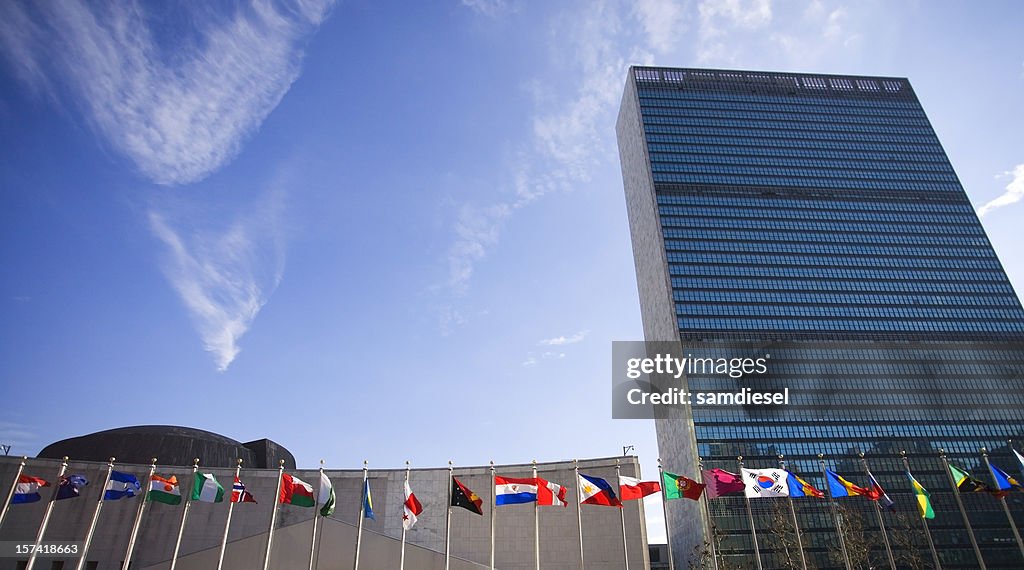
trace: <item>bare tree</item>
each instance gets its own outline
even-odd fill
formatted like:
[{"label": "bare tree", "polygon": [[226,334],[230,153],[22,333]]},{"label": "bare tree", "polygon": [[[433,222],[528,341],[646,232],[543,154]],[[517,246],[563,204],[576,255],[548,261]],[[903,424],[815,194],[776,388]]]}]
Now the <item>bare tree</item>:
[{"label": "bare tree", "polygon": [[772,499],[771,526],[770,531],[777,541],[777,547],[774,554],[776,558],[774,566],[787,570],[800,570],[802,566],[796,533],[787,504],[782,499]]},{"label": "bare tree", "polygon": [[897,562],[902,566],[915,570],[923,570],[929,566],[921,554],[921,543],[926,541],[922,535],[922,529],[904,513],[896,513],[897,524],[891,527],[891,535],[896,551]]},{"label": "bare tree", "polygon": [[[842,524],[842,530],[846,548],[850,561],[851,567],[857,569],[869,569],[874,567],[871,560],[871,544],[866,535],[864,521],[860,513],[844,505],[842,501],[836,501],[836,510]],[[839,564],[843,564],[842,553],[832,550],[830,557]]]}]

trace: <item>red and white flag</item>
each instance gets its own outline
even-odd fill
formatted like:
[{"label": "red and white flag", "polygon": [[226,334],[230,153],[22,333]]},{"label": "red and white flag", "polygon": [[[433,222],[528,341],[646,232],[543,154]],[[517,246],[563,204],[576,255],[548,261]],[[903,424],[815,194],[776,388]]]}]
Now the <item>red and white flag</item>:
[{"label": "red and white flag", "polygon": [[256,503],[256,501],[251,493],[246,488],[239,478],[235,477],[232,489],[231,500],[232,503],[236,503],[249,502]]},{"label": "red and white flag", "polygon": [[405,481],[405,496],[403,520],[403,528],[407,530],[411,529],[417,521],[417,516],[423,512],[423,507],[411,490],[409,483]]},{"label": "red and white flag", "polygon": [[659,483],[655,481],[641,481],[635,478],[624,476],[619,476],[620,488],[620,496],[622,501],[640,499],[651,494],[662,491]]}]

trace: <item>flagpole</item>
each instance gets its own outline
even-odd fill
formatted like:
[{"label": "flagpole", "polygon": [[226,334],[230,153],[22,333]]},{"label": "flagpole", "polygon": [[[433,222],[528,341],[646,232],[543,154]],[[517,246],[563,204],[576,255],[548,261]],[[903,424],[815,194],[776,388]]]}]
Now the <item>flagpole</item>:
[{"label": "flagpole", "polygon": [[[189,491],[186,497],[176,542],[170,565],[170,570],[175,569],[185,526],[192,498],[192,491]],[[196,474],[198,471],[199,458],[195,458],[194,460],[192,484],[194,489]],[[181,491],[181,486],[179,482],[179,494]]]},{"label": "flagpole", "polygon": [[53,487],[50,500],[45,510],[34,544],[35,547],[25,568],[27,570],[32,570],[43,538],[59,491],[60,481],[67,469],[69,457],[64,456],[62,462],[58,475],[56,484]]},{"label": "flagpole", "polygon": [[445,570],[449,570],[450,562],[450,536],[451,518],[452,510],[451,506],[453,495],[453,487],[454,483],[453,476],[453,460],[448,460],[449,470],[448,495],[448,504],[446,514],[445,539]]},{"label": "flagpole", "polygon": [[273,498],[274,504],[268,533],[268,537],[263,565],[263,570],[269,570],[273,536],[275,528],[277,515],[280,503],[280,497],[283,481],[283,475],[285,460],[281,459],[279,462],[279,474],[275,494]]},{"label": "flagpole", "polygon": [[578,459],[574,459],[574,468],[576,485],[577,507],[577,516],[579,539],[580,565],[581,570],[585,569],[584,548],[582,529],[582,514],[581,516],[582,499],[580,489],[580,479],[578,463]]},{"label": "flagpole", "polygon": [[357,532],[354,562],[354,570],[358,570],[360,559],[362,533],[364,525],[366,503],[369,499],[367,492],[368,478],[368,461],[364,459],[364,465],[363,469],[364,473],[361,495]]},{"label": "flagpole", "polygon": [[949,464],[944,449],[939,448],[939,456],[944,466],[947,478],[953,489],[953,494],[963,519],[974,552],[981,570],[986,570],[986,566],[974,533],[965,509],[957,486],[949,469]]},{"label": "flagpole", "polygon": [[[872,501],[874,505],[876,515],[883,539],[889,563],[892,570],[896,570],[896,565],[884,522],[879,501],[880,499]],[[867,475],[871,484],[874,485],[875,481],[868,467],[864,453],[860,451],[859,456],[866,475]]]},{"label": "flagpole", "polygon": [[88,551],[97,525],[99,516],[103,505],[107,486],[110,480],[111,474],[113,469],[114,457],[109,457],[108,469],[104,481],[100,489],[99,497],[81,552],[80,558],[76,570],[84,570],[86,564]]},{"label": "flagpole", "polygon": [[12,484],[2,508],[0,511],[0,527],[1,527],[8,511],[22,473],[26,464],[27,456],[23,456],[13,480]]},{"label": "flagpole", "polygon": [[495,478],[496,474],[493,459],[490,462],[491,486],[491,493],[492,497],[491,501],[490,524],[490,570],[495,570],[495,538],[496,516],[496,493]]},{"label": "flagpole", "polygon": [[[807,566],[805,554],[803,548],[801,533],[799,528],[798,519],[795,509],[795,505],[790,491],[790,494],[787,498],[788,504],[794,527],[794,531],[796,536],[797,544],[800,555],[801,565],[803,570],[807,570]],[[779,454],[778,457],[780,469],[786,472],[786,465],[783,454]]]},{"label": "flagpole", "polygon": [[[227,518],[221,544],[218,561],[217,570],[222,570],[223,564],[232,516],[234,506],[235,502],[230,500],[233,497],[229,497],[229,503]],[[240,480],[240,471],[243,460],[239,457],[237,460],[236,472],[234,478],[236,480]],[[242,494],[240,492],[239,500],[243,498]],[[232,481],[232,492],[234,485],[234,481]]]},{"label": "flagpole", "polygon": [[151,458],[151,467],[145,482],[144,490],[132,529],[124,561],[122,565],[122,570],[129,570],[130,565],[136,541],[141,524],[143,514],[147,503],[153,475],[155,474],[157,458]]},{"label": "flagpole", "polygon": [[[706,536],[710,536],[711,551],[714,570],[719,570],[717,535],[717,528],[713,521],[706,492],[706,482],[705,484],[705,492],[702,492],[699,499],[702,503],[707,521],[707,525],[705,529]],[[702,482],[704,481],[703,470],[703,461],[701,457],[698,457],[698,469],[700,478]]]},{"label": "flagpole", "polygon": [[319,497],[322,492],[323,482],[323,470],[324,461],[322,458],[320,461],[318,489],[317,497],[314,501],[313,523],[312,528],[311,545],[308,569],[313,570],[314,566],[314,557],[316,550],[316,545],[318,514],[316,509]]},{"label": "flagpole", "polygon": [[[744,499],[751,529],[751,533],[754,549],[756,564],[756,569],[761,570],[763,568],[760,555],[758,542],[756,532],[755,524],[749,499],[749,498],[744,491]],[[743,468],[743,457],[738,455],[737,459],[741,475],[742,478]]]},{"label": "flagpole", "polygon": [[[1024,557],[1024,541],[1023,541],[1010,511],[1009,510],[1005,499],[1005,495],[1001,494],[999,496],[999,500],[1008,520],[1021,553]],[[989,471],[989,472],[995,482],[995,478],[986,448],[981,447],[982,456]],[[998,481],[996,481],[996,488],[999,489]]]},{"label": "flagpole", "polygon": [[823,458],[823,454],[819,453],[817,456],[818,458],[822,476],[826,484],[826,491],[835,524],[846,569],[851,570],[851,563],[846,546],[844,534],[842,529],[841,520],[835,506],[835,498],[832,493],[831,486],[826,470]]},{"label": "flagpole", "polygon": [[[671,534],[667,508],[666,490],[663,488],[661,494],[663,510],[663,517],[665,525],[667,549],[669,560],[669,570],[675,570],[672,549]],[[659,457],[657,461],[659,474],[659,485],[663,487],[665,485],[664,474],[661,458]]]},{"label": "flagpole", "polygon": [[[534,503],[534,538],[535,560],[535,569],[540,570],[540,544],[539,521],[539,494]],[[534,482],[537,485],[539,493],[539,485],[537,469],[537,462],[534,458],[532,461],[532,471]]]},{"label": "flagpole", "polygon": [[[921,518],[925,532],[925,534],[936,570],[941,570],[941,564],[933,541],[930,532],[926,517],[922,516]],[[900,453],[906,472],[912,476],[905,450],[901,450]]]},{"label": "flagpole", "polygon": [[[627,544],[627,540],[624,510],[625,512],[625,507],[620,503],[620,522],[622,533],[623,550],[624,560],[624,566],[625,570],[629,570],[629,560]],[[615,464],[617,485],[621,492],[620,460],[616,459]]]},{"label": "flagpole", "polygon": [[[405,557],[406,537],[407,532],[404,517],[403,521],[401,541],[400,570],[404,570]],[[410,462],[406,460],[406,465],[405,484],[408,485],[410,473]],[[405,490],[403,487],[403,497],[405,494]],[[403,500],[403,510],[405,509]]]}]

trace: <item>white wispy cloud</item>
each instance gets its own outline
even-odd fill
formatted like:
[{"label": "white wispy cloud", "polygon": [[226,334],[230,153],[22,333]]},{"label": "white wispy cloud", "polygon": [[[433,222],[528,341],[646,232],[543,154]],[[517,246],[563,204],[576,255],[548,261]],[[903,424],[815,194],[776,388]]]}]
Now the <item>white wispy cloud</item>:
[{"label": "white wispy cloud", "polygon": [[[219,371],[226,370],[240,351],[239,341],[282,279],[285,259],[283,234],[281,228],[283,192],[271,192],[249,214],[237,217],[224,229],[183,229],[184,224],[177,224],[165,214],[152,210],[149,214],[150,228],[167,249],[163,270],[189,312],[206,350],[213,354]],[[195,220],[190,220],[189,226],[194,228]]]},{"label": "white wispy cloud", "polygon": [[589,333],[589,330],[583,330],[569,336],[560,336],[541,340],[538,344],[548,346],[558,346],[578,343],[584,340]]},{"label": "white wispy cloud", "polygon": [[[546,105],[536,111],[532,119],[532,137],[518,151],[516,165],[509,174],[512,181],[507,198],[484,206],[464,205],[458,208],[455,223],[455,238],[447,252],[449,290],[456,295],[465,294],[475,267],[499,241],[502,228],[516,211],[552,192],[568,190],[576,183],[587,180],[600,159],[615,155],[610,145],[615,141],[605,128],[614,118],[614,111],[621,95],[623,79],[629,63],[649,59],[649,54],[620,46],[617,36],[623,32],[624,11],[617,2],[589,2],[584,12],[564,15],[566,25],[554,24],[567,33],[556,36],[569,42],[558,51],[575,54],[569,65],[577,84],[570,97],[552,99],[546,94]],[[525,82],[524,90],[536,90],[537,83]]]},{"label": "white wispy cloud", "polygon": [[463,6],[483,15],[491,17],[495,17],[503,13],[513,10],[513,6],[504,0],[460,0]]},{"label": "white wispy cloud", "polygon": [[168,48],[157,41],[140,6],[130,2],[90,3],[79,0],[57,2],[3,2],[0,6],[0,47],[22,80],[40,93],[58,93],[57,85],[69,89],[97,131],[118,151],[132,160],[143,174],[159,184],[183,184],[203,179],[236,155],[243,140],[255,130],[280,101],[299,74],[304,41],[325,18],[334,0],[256,1],[250,6],[236,6],[224,17],[213,17],[202,4],[192,4],[195,37]]},{"label": "white wispy cloud", "polygon": [[1011,180],[1005,187],[1004,193],[981,206],[977,210],[978,217],[982,217],[994,210],[1021,201],[1024,197],[1024,164],[1020,164],[1015,167],[1013,171],[1004,173],[1003,176],[1012,176]]},{"label": "white wispy cloud", "polygon": [[738,57],[737,51],[742,43],[735,40],[737,29],[745,34],[752,31],[764,28],[770,24],[773,16],[771,0],[703,0],[698,6],[697,61],[702,64],[734,65]]},{"label": "white wispy cloud", "polygon": [[685,14],[686,4],[673,0],[638,0],[633,7],[633,14],[642,26],[647,36],[648,45],[653,49],[662,53],[669,53],[686,34],[687,28]]}]

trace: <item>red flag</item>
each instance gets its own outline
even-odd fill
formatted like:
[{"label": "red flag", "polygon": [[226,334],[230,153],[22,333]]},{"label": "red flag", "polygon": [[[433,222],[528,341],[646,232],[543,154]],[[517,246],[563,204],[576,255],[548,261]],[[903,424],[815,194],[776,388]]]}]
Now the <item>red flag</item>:
[{"label": "red flag", "polygon": [[622,501],[640,499],[651,494],[662,491],[659,483],[655,481],[640,481],[635,478],[624,476],[619,476],[620,486],[620,496]]},{"label": "red flag", "polygon": [[408,481],[405,481],[405,495],[403,519],[403,527],[407,530],[411,528],[417,521],[417,516],[423,512],[423,507],[410,488]]},{"label": "red flag", "polygon": [[248,502],[256,503],[257,502],[249,491],[247,491],[244,485],[236,475],[233,485],[231,497],[230,501],[233,503]]}]

